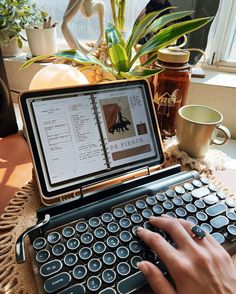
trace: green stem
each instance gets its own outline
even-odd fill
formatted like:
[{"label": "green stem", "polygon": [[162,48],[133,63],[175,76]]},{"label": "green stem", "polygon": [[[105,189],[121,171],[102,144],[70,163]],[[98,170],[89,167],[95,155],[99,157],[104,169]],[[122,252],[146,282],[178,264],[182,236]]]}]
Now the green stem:
[{"label": "green stem", "polygon": [[125,15],[126,1],[126,0],[120,0],[119,7],[119,12],[118,16],[119,22],[119,28],[121,32],[124,32]]},{"label": "green stem", "polygon": [[118,27],[118,20],[116,12],[116,0],[110,0],[110,2],[112,13],[114,25],[116,27]]}]

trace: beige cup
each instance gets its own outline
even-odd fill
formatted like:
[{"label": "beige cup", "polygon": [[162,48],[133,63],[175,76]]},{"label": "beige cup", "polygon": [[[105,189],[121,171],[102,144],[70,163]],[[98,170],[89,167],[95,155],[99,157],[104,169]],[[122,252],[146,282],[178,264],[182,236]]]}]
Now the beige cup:
[{"label": "beige cup", "polygon": [[[194,157],[203,157],[208,150],[211,144],[221,145],[226,144],[230,137],[230,131],[224,126],[220,124],[222,122],[223,118],[222,114],[218,111],[212,108],[200,105],[187,105],[179,108],[178,114],[176,134],[180,150],[187,152],[189,156]],[[222,134],[222,138],[216,139],[218,131]]]}]

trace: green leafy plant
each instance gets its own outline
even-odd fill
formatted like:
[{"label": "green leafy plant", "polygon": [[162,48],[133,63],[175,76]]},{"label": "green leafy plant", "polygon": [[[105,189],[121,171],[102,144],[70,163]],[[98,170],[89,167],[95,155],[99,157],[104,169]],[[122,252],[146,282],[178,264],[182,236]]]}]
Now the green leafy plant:
[{"label": "green leafy plant", "polygon": [[21,33],[25,28],[27,26],[32,24],[36,24],[42,21],[47,15],[47,13],[39,10],[36,6],[37,5],[29,0],[5,0],[0,2],[0,45],[5,45],[9,43],[13,38],[17,38],[18,47],[21,48],[22,46]]},{"label": "green leafy plant", "polygon": [[[76,50],[68,50],[56,53],[53,57],[60,57],[81,64],[98,64],[105,70],[113,73],[114,76],[118,79],[127,79],[148,77],[158,73],[163,69],[157,68],[151,68],[150,66],[157,58],[157,53],[159,49],[169,46],[182,36],[200,28],[212,20],[212,17],[208,17],[188,20],[177,23],[172,23],[193,13],[193,11],[174,12],[160,16],[158,15],[170,7],[162,10],[149,13],[138,20],[133,27],[132,31],[127,41],[125,41],[120,30],[114,24],[108,24],[106,30],[106,44],[108,48],[108,52],[111,65],[109,66],[103,63],[91,55],[85,55]],[[153,37],[149,39],[146,43],[140,46],[136,52],[134,50],[140,39],[150,33],[154,33]],[[46,57],[51,57],[51,55],[39,56],[28,61],[21,67],[24,68],[37,61]],[[140,63],[139,58],[144,55],[149,57],[144,63]],[[171,24],[166,27],[170,22]]]}]

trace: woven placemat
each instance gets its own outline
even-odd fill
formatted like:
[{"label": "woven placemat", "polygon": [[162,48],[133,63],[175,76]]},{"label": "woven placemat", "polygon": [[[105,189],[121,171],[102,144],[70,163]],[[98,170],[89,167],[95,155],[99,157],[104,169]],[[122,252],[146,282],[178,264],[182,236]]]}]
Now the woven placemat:
[{"label": "woven placemat", "polygon": [[[22,264],[16,264],[15,259],[15,244],[19,235],[29,227],[36,223],[36,215],[35,211],[39,208],[41,204],[34,185],[32,181],[23,187],[20,191],[15,194],[14,198],[10,201],[10,205],[5,210],[0,219],[0,294],[37,294],[37,290],[32,267],[28,248],[30,244],[28,238],[26,238],[25,249],[26,247],[26,262]],[[149,288],[145,288],[145,290],[141,290],[140,293],[153,293]],[[234,264],[236,265],[236,253],[233,257]],[[219,183],[217,183],[219,187]]]}]

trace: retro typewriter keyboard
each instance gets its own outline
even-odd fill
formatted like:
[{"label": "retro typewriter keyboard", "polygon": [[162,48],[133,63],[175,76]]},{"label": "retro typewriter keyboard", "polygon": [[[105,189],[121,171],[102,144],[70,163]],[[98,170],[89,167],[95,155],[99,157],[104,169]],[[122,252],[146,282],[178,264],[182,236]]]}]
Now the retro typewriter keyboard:
[{"label": "retro typewriter keyboard", "polygon": [[208,178],[204,177],[192,180],[170,188],[154,195],[144,195],[127,203],[123,203],[100,215],[94,216],[89,219],[79,219],[73,222],[66,224],[62,227],[56,228],[35,239],[33,243],[34,256],[42,284],[43,292],[48,293],[73,294],[96,293],[102,294],[131,293],[147,282],[137,267],[137,263],[143,260],[149,260],[161,269],[163,273],[168,274],[164,265],[155,253],[140,242],[136,234],[137,226],[143,226],[160,234],[172,244],[171,238],[163,231],[150,226],[148,220],[152,216],[159,216],[164,213],[174,218],[181,218],[185,219],[194,225],[198,224],[203,229],[211,234],[222,246],[227,241],[232,243],[236,241],[236,223],[235,200],[214,184],[209,182]]}]

